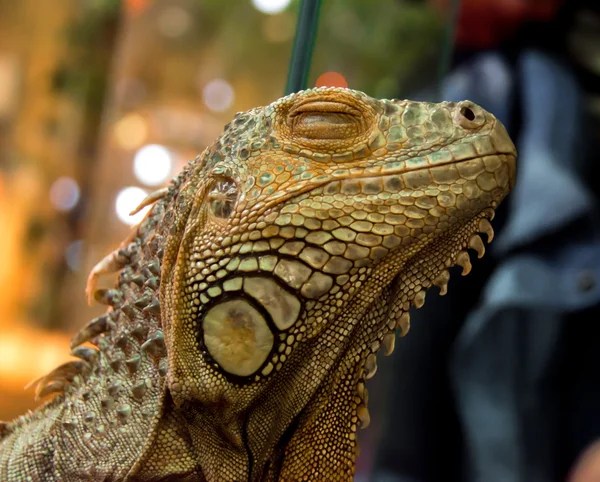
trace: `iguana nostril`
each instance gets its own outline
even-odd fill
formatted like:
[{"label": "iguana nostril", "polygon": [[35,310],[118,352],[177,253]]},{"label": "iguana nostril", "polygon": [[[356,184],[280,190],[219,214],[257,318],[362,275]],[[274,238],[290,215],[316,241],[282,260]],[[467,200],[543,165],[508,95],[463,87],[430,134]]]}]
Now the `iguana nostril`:
[{"label": "iguana nostril", "polygon": [[472,109],[471,109],[467,107],[462,107],[460,110],[460,114],[467,119],[467,120],[472,121],[475,119],[475,114]]},{"label": "iguana nostril", "polygon": [[481,127],[485,123],[487,118],[481,108],[469,101],[463,101],[457,104],[453,114],[455,122],[462,127],[468,130]]}]

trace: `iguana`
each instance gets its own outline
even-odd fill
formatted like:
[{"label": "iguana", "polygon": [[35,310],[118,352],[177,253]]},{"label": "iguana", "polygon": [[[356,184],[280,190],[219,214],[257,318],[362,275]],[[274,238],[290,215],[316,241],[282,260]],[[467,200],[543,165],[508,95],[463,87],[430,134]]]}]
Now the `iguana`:
[{"label": "iguana", "polygon": [[[410,306],[422,307],[427,289],[434,284],[446,293],[450,266],[460,265],[465,275],[471,270],[468,248],[483,256],[482,232],[491,240],[494,209],[514,185],[516,150],[502,124],[472,102],[421,103],[403,100],[376,100],[361,92],[338,88],[320,88],[292,94],[264,107],[237,114],[216,142],[190,163],[168,187],[155,192],[142,204],[153,206],[122,247],[98,264],[89,277],[88,294],[109,307],[106,314],[90,321],[71,341],[75,360],[60,366],[37,382],[37,396],[56,395],[42,407],[0,427],[0,480],[5,481],[302,481],[349,481],[354,477],[358,428],[369,424],[366,381],[376,373],[376,352],[392,353],[396,332],[407,333]],[[99,275],[121,271],[115,289],[95,290]]]}]

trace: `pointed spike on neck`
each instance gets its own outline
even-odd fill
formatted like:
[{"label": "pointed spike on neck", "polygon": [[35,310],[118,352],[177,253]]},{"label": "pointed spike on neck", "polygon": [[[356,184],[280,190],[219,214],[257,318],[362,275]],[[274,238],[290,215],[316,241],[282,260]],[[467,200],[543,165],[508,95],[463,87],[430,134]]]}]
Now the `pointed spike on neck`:
[{"label": "pointed spike on neck", "polygon": [[396,327],[401,330],[400,331],[400,336],[405,336],[408,332],[410,328],[410,315],[408,311],[403,311],[400,315],[397,320]]},{"label": "pointed spike on neck", "polygon": [[73,337],[70,343],[70,348],[73,349],[82,344],[110,330],[110,325],[109,321],[110,317],[107,313],[92,320]]},{"label": "pointed spike on neck", "polygon": [[368,409],[365,405],[359,405],[357,408],[357,416],[360,422],[360,425],[361,429],[366,429],[370,424],[370,415]]},{"label": "pointed spike on neck", "polygon": [[479,235],[475,234],[470,237],[469,241],[468,246],[475,251],[476,251],[479,259],[483,257],[485,253],[485,248],[482,240]]},{"label": "pointed spike on neck", "polygon": [[166,355],[166,346],[162,330],[157,330],[150,339],[145,342],[142,346],[142,351],[146,352],[150,356],[154,358],[158,358],[162,357]]},{"label": "pointed spike on neck", "polygon": [[436,277],[433,281],[432,284],[440,289],[440,296],[447,295],[448,283],[450,279],[450,274],[448,270],[442,270]]},{"label": "pointed spike on neck", "polygon": [[91,364],[95,363],[99,355],[99,351],[95,348],[80,346],[75,347],[70,353],[70,355],[81,359]]},{"label": "pointed spike on neck", "polygon": [[122,294],[119,290],[115,289],[99,289],[94,292],[94,299],[99,303],[104,305],[113,306],[118,306],[122,301]]},{"label": "pointed spike on neck", "polygon": [[383,339],[384,355],[387,356],[391,355],[394,351],[395,345],[395,334],[396,333],[393,332],[386,334]]},{"label": "pointed spike on neck", "polygon": [[372,353],[367,356],[364,367],[365,371],[365,379],[371,379],[375,374],[377,370],[376,354]]},{"label": "pointed spike on neck", "polygon": [[418,309],[420,308],[424,305],[425,301],[426,291],[424,290],[420,290],[420,291],[416,293],[414,298],[413,301],[414,306]]},{"label": "pointed spike on neck", "polygon": [[40,400],[40,399],[52,394],[57,394],[64,393],[66,385],[64,381],[55,381],[48,384],[42,385],[44,384],[40,384],[36,387],[35,394],[35,400]]},{"label": "pointed spike on neck", "polygon": [[493,228],[491,224],[487,218],[483,218],[479,220],[478,231],[480,232],[486,234],[488,244],[491,243],[494,237],[494,232]]},{"label": "pointed spike on neck", "polygon": [[457,256],[455,261],[456,265],[457,265],[463,268],[461,275],[465,276],[470,273],[472,267],[469,256],[468,252],[463,250]]}]

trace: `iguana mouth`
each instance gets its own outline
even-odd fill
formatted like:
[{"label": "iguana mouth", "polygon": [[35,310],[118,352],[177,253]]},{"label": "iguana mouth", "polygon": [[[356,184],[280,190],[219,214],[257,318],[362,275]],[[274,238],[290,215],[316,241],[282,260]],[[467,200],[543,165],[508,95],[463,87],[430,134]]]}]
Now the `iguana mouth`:
[{"label": "iguana mouth", "polygon": [[[350,195],[362,193],[368,195],[384,193],[396,193],[406,189],[424,188],[439,182],[435,177],[437,173],[448,173],[447,166],[453,166],[473,171],[462,178],[455,179],[458,182],[473,179],[487,171],[492,174],[499,166],[506,163],[509,167],[508,179],[502,180],[496,179],[497,182],[501,183],[507,180],[511,188],[516,157],[511,154],[493,154],[495,155],[477,156],[462,160],[442,163],[431,166],[412,169],[389,169],[393,172],[386,172],[386,165],[381,167],[382,174],[371,176],[364,176],[359,173],[354,177],[351,175],[342,179],[327,183],[324,187],[325,194],[333,194],[339,192]],[[467,168],[470,163],[472,168]],[[433,174],[433,179],[428,174]],[[481,163],[479,167],[475,165]]]},{"label": "iguana mouth", "polygon": [[[490,174],[503,165],[508,166],[508,172],[504,172],[502,180],[497,179],[503,192],[506,188],[510,189],[514,187],[516,167],[516,152],[498,153],[487,155],[470,157],[459,160],[454,160],[433,165],[413,168],[407,168],[405,163],[410,163],[410,159],[401,163],[397,161],[379,166],[375,166],[334,171],[331,175],[323,179],[315,179],[297,183],[293,186],[280,191],[264,199],[264,204],[255,214],[261,214],[277,206],[284,206],[286,202],[299,196],[306,195],[321,190],[328,195],[342,193],[349,196],[356,195],[375,195],[387,192],[391,194],[400,192],[404,190],[424,188],[428,186],[435,188],[435,184],[443,182],[450,184],[459,181],[460,177],[443,179],[448,175],[448,166],[454,166],[466,170],[481,161],[479,173],[483,174],[486,169]],[[430,172],[434,175],[433,179],[426,174]],[[466,174],[472,177],[476,173]]]}]

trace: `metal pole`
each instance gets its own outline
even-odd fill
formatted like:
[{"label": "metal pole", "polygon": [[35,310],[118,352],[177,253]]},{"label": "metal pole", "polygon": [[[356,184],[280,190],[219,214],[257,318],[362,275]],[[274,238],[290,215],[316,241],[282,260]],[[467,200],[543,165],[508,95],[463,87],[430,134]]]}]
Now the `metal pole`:
[{"label": "metal pole", "polygon": [[320,0],[301,0],[301,1],[289,70],[285,93],[287,95],[306,88],[317,30],[319,13],[322,1]]},{"label": "metal pole", "polygon": [[449,8],[449,18],[447,27],[444,36],[443,47],[438,69],[438,76],[436,89],[437,93],[437,101],[442,101],[441,97],[442,85],[444,79],[448,73],[450,68],[454,51],[455,38],[457,26],[459,19],[461,4],[461,0],[453,0]]}]

